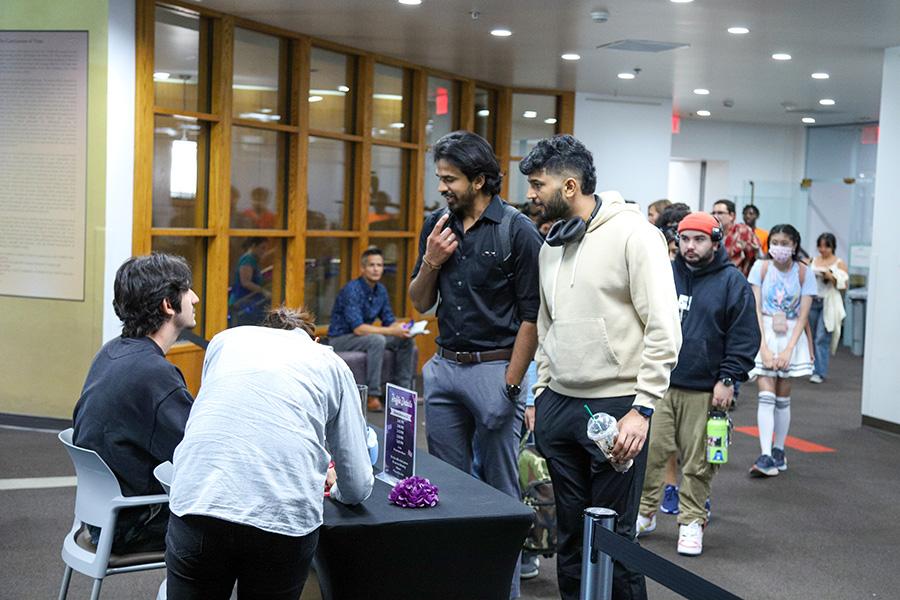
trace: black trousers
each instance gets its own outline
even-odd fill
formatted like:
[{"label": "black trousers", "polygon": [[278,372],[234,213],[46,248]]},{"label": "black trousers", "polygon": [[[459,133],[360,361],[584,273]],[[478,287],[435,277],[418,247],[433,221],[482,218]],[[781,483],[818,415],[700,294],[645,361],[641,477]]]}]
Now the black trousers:
[{"label": "black trousers", "polygon": [[268,532],[257,528],[199,515],[187,515],[182,518],[171,514],[166,540],[167,596],[169,600],[228,600],[237,581],[239,599],[296,600],[300,597],[318,541],[319,529],[305,536],[295,537]]},{"label": "black trousers", "polygon": [[[634,465],[624,475],[615,471],[595,444],[587,437],[586,429],[588,417],[583,407],[586,403],[594,413],[606,412],[618,420],[631,410],[634,396],[597,399],[583,399],[564,396],[546,388],[536,400],[536,417],[535,434],[538,451],[546,458],[553,484],[557,511],[558,535],[557,574],[562,600],[578,600],[580,594],[583,524],[583,510],[588,507],[610,508],[617,512],[616,533],[633,541],[647,458],[647,444],[634,460]],[[615,562],[612,598],[616,600],[644,600],[647,596],[644,577]]]}]

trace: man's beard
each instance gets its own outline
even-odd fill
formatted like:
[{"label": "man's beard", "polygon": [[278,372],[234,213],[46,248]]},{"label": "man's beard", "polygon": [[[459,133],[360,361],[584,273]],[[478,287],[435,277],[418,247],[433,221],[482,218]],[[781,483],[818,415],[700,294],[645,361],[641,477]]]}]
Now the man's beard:
[{"label": "man's beard", "polygon": [[[465,215],[466,209],[472,206],[477,192],[475,191],[474,187],[470,184],[465,193],[461,196],[450,193],[444,194],[444,198],[448,203],[448,207],[453,214],[458,218],[463,218]],[[455,198],[455,203],[451,205],[449,199],[450,198]]]},{"label": "man's beard", "polygon": [[685,256],[682,256],[686,263],[695,268],[701,268],[706,266],[710,264],[713,260],[715,256],[716,252],[715,246],[708,254],[704,256],[700,256],[696,254],[694,259],[690,260]]},{"label": "man's beard", "polygon": [[554,195],[541,205],[541,216],[546,220],[557,220],[570,218],[572,214],[572,207],[565,199],[560,188],[554,192]]}]

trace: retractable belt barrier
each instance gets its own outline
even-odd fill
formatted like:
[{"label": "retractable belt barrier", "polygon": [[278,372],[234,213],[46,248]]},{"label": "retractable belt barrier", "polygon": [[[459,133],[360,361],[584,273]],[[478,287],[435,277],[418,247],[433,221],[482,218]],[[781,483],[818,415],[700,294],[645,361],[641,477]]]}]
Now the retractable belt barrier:
[{"label": "retractable belt barrier", "polygon": [[[616,514],[606,509],[589,508],[585,512],[586,533],[589,527],[592,534],[584,536],[582,579],[582,600],[609,600],[611,591],[612,569],[604,567],[604,562],[608,562],[610,558],[619,562],[634,571],[639,572],[689,600],[743,600],[738,596],[725,590],[689,571],[627,540],[610,529],[601,521],[608,520],[608,513]],[[590,574],[599,572],[603,579],[608,578],[608,582],[603,581],[596,585],[584,585],[585,580],[591,580]]]}]

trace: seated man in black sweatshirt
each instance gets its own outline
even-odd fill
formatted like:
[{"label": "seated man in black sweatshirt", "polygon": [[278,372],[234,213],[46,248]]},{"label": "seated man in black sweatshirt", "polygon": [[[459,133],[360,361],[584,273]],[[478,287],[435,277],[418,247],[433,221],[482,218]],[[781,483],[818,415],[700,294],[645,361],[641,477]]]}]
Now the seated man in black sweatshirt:
[{"label": "seated man in black sweatshirt", "polygon": [[[165,355],[183,331],[196,325],[194,306],[200,299],[191,288],[191,270],[182,257],[155,253],[151,255],[129,258],[117,271],[114,287],[114,309],[123,324],[122,334],[104,345],[93,360],[73,416],[75,445],[96,451],[116,475],[125,496],[161,494],[163,490],[153,475],[154,466],[173,458],[174,449],[182,439],[193,400],[180,370],[166,359]],[[123,510],[119,516],[112,549],[114,553],[164,550],[169,510],[164,504]],[[92,541],[98,543],[100,528],[89,523]]]}]

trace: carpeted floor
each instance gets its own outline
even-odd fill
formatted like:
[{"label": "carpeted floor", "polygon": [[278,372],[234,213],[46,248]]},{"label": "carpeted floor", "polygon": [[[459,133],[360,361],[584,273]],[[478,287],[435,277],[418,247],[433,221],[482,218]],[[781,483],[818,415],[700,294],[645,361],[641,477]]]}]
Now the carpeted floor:
[{"label": "carpeted floor", "polygon": [[[641,541],[643,546],[747,599],[811,599],[900,598],[900,569],[897,557],[900,535],[900,437],[860,426],[861,359],[843,352],[833,360],[831,378],[821,386],[798,381],[793,394],[791,435],[836,449],[835,453],[811,454],[788,450],[789,470],[774,479],[751,479],[746,472],[759,453],[757,439],[736,432],[730,460],[713,482],[712,520],[704,536],[704,554],[697,558],[679,557],[675,551],[677,532],[675,517],[660,515],[658,530]],[[0,491],[0,600],[55,598],[64,567],[59,554],[62,537],[71,525],[74,487]],[[0,428],[0,478],[73,476],[70,461],[53,433]],[[110,577],[104,584],[102,597],[121,600],[153,598],[164,574],[160,571]],[[534,600],[557,598],[553,559],[543,559],[539,577],[523,582],[523,598]],[[755,385],[746,385],[734,416],[736,427],[756,425]],[[82,598],[90,595],[87,579],[74,574],[69,598]],[[679,597],[649,581],[650,599],[666,599]],[[314,586],[308,585],[304,598],[316,598]],[[369,415],[379,425],[382,415]],[[419,442],[424,447],[424,434],[420,429]]]}]

